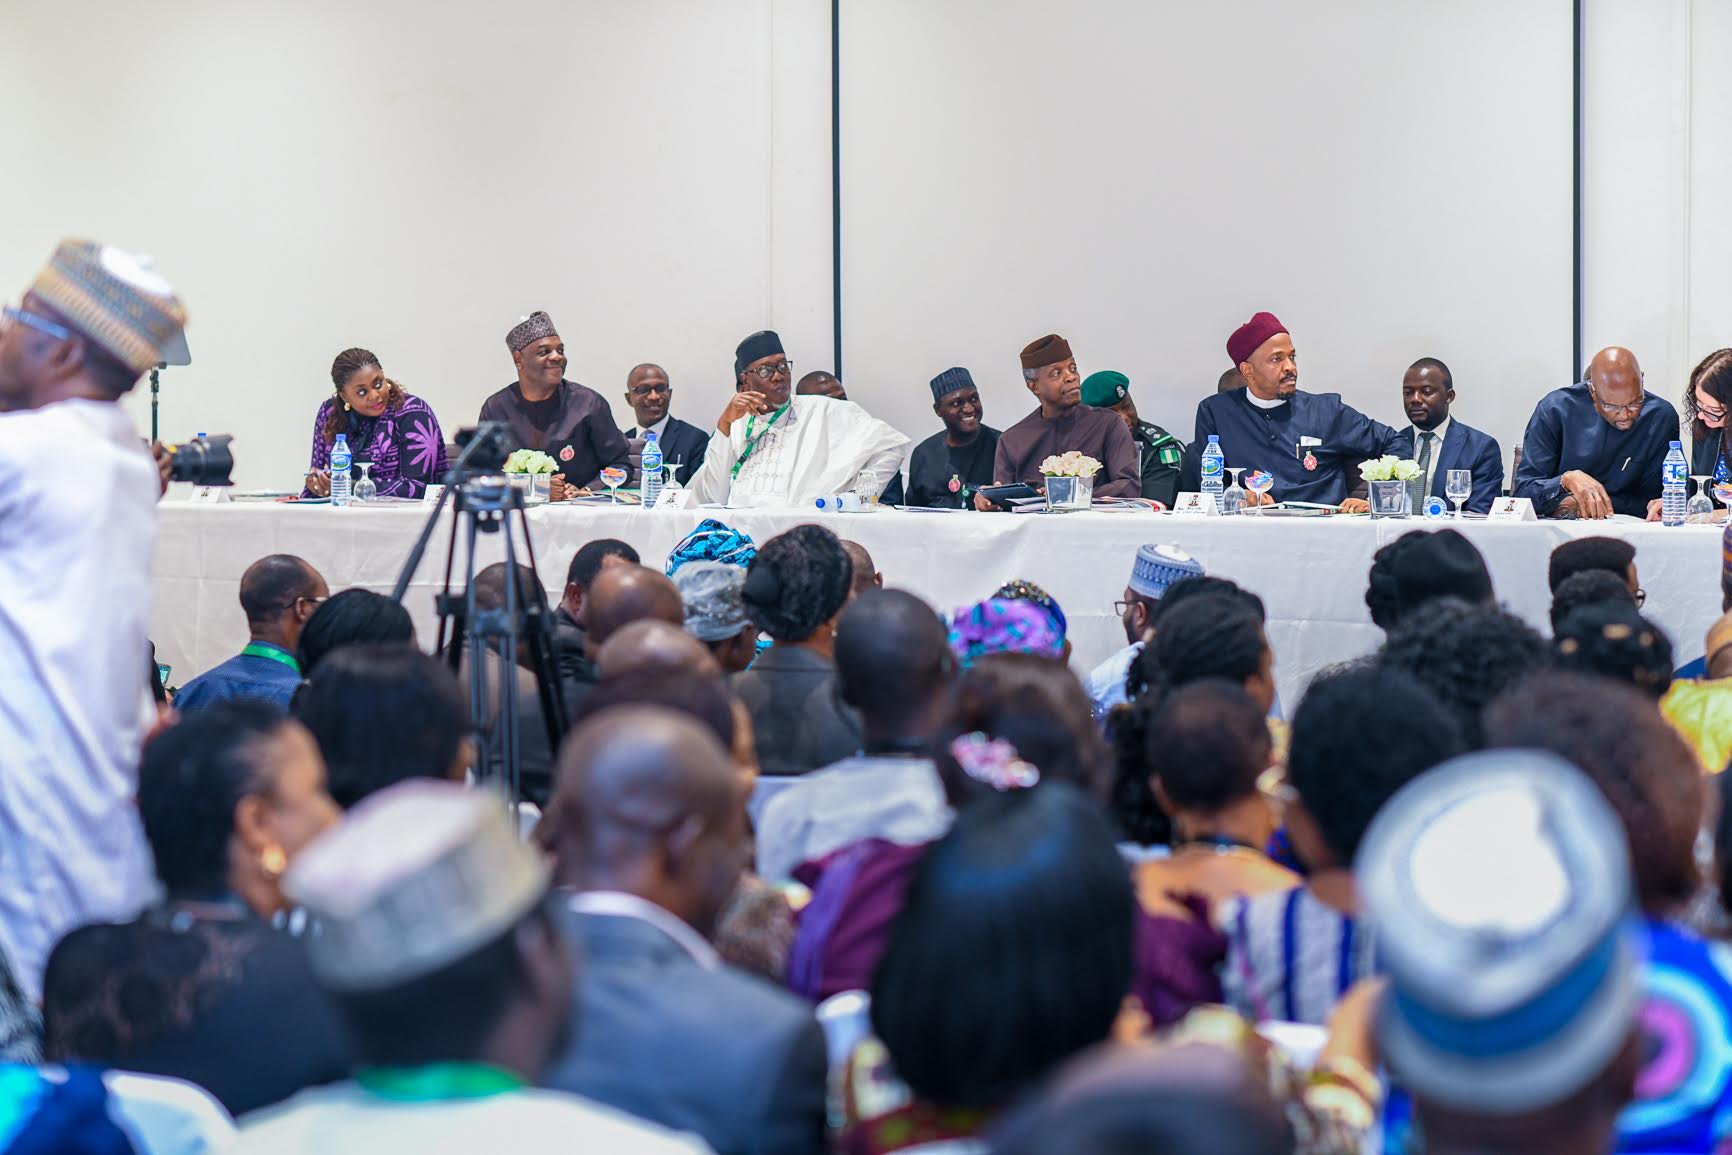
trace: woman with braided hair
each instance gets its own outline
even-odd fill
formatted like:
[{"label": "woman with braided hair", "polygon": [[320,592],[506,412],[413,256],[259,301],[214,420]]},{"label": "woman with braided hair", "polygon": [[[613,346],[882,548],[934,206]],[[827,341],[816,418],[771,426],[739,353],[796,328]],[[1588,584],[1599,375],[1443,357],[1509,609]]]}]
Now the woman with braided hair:
[{"label": "woman with braided hair", "polygon": [[325,497],[330,493],[329,461],[336,436],[345,435],[354,461],[372,463],[371,476],[381,497],[421,499],[428,484],[436,482],[448,469],[444,437],[437,418],[428,404],[385,376],[377,356],[365,349],[349,348],[334,358],[331,373],[335,393],[321,405],[315,420],[310,464],[303,497]]}]

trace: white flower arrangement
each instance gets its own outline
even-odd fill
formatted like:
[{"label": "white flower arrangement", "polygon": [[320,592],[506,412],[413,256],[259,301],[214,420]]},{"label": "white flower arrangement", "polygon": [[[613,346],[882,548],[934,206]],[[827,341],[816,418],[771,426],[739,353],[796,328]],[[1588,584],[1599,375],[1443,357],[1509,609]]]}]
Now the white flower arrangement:
[{"label": "white flower arrangement", "polygon": [[1368,481],[1394,481],[1409,482],[1423,475],[1419,465],[1414,460],[1398,458],[1392,455],[1387,455],[1378,459],[1364,462],[1360,466],[1361,477]]},{"label": "white flower arrangement", "polygon": [[1077,451],[1070,451],[1060,455],[1050,456],[1041,463],[1041,475],[1048,477],[1068,477],[1091,478],[1102,469],[1102,463]]},{"label": "white flower arrangement", "polygon": [[521,449],[512,453],[504,465],[504,472],[518,474],[551,474],[557,471],[558,465],[554,458],[543,452],[525,449]]}]

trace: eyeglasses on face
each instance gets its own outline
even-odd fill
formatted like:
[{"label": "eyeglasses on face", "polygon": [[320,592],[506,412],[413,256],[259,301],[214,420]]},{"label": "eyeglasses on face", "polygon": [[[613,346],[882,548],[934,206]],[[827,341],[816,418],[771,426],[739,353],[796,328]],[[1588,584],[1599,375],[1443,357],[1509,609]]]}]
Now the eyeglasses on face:
[{"label": "eyeglasses on face", "polygon": [[0,309],[0,330],[15,323],[22,324],[57,340],[69,340],[73,335],[72,331],[57,323],[16,306],[6,306]]},{"label": "eyeglasses on face", "polygon": [[784,360],[779,362],[753,367],[746,370],[747,373],[755,376],[761,380],[768,380],[777,376],[791,376],[794,362],[790,360]]},{"label": "eyeglasses on face", "polygon": [[665,383],[632,387],[628,392],[633,398],[642,399],[658,394],[665,395],[671,392],[670,386]]},{"label": "eyeglasses on face", "polygon": [[1590,377],[1583,381],[1593,401],[1603,412],[1614,415],[1624,415],[1635,416],[1639,414],[1645,403],[1646,398],[1645,387],[1645,373],[1639,377],[1639,391],[1635,401],[1621,405],[1608,404],[1601,399]]}]

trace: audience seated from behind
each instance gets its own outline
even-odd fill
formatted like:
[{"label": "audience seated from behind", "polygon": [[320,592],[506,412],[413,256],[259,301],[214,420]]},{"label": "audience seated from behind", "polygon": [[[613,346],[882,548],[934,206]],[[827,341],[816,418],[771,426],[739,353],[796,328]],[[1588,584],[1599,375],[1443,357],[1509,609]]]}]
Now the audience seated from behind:
[{"label": "audience seated from behind", "polygon": [[682,628],[658,619],[646,618],[626,624],[613,632],[597,653],[595,665],[601,680],[606,681],[634,674],[683,674],[706,678],[720,678],[724,671],[710,649]]},{"label": "audience seated from behind", "polygon": [[[953,810],[1016,784],[1066,782],[1104,803],[1111,757],[1092,722],[1085,693],[1070,669],[1049,658],[1021,652],[985,655],[958,679],[950,712],[934,746],[934,760],[947,802]],[[811,890],[789,958],[787,980],[790,989],[815,1001],[869,985],[914,868],[927,848],[870,837],[820,862],[803,864],[795,876]]]},{"label": "audience seated from behind", "polygon": [[650,568],[633,564],[617,564],[603,568],[591,585],[585,613],[587,657],[594,663],[603,646],[616,631],[631,623],[648,619],[662,621],[677,627],[684,627],[684,607],[678,590],[669,578]]},{"label": "audience seated from behind", "polygon": [[304,560],[290,555],[270,555],[252,564],[242,575],[238,597],[249,627],[249,642],[241,653],[186,683],[175,696],[175,708],[184,714],[221,701],[241,699],[273,702],[286,711],[303,675],[295,654],[302,631],[309,618],[330,595],[324,578]]},{"label": "audience seated from behind", "polygon": [[1456,529],[1448,528],[1436,531],[1414,530],[1379,548],[1373,556],[1365,599],[1373,623],[1387,633],[1412,611],[1440,597],[1453,597],[1470,604],[1490,605],[1495,602],[1490,574],[1478,549]]},{"label": "audience seated from behind", "polygon": [[[515,660],[512,672],[517,739],[520,757],[522,797],[537,806],[544,804],[550,793],[555,750],[540,694],[534,651],[530,645],[532,615],[544,615],[550,634],[554,629],[553,616],[547,609],[544,593],[531,567],[520,563],[515,565],[516,587],[514,599],[518,628],[515,638]],[[460,684],[468,687],[470,655],[484,651],[483,665],[487,716],[469,719],[476,727],[480,743],[494,741],[494,728],[502,705],[500,667],[504,656],[504,638],[478,639],[472,622],[466,629],[464,650],[457,673]],[[478,614],[503,614],[507,607],[509,567],[503,562],[488,565],[473,577],[474,606]],[[593,684],[580,676],[558,673],[559,689],[569,710]],[[559,664],[556,651],[553,659],[556,672]]]},{"label": "audience seated from behind", "polygon": [[1604,676],[1628,684],[1656,701],[1663,697],[1670,687],[1673,674],[1672,644],[1663,631],[1632,607],[1611,601],[1574,610],[1559,626],[1553,644],[1556,665],[1562,669]]},{"label": "audience seated from behind", "polygon": [[614,565],[641,563],[637,551],[628,543],[615,539],[598,539],[587,543],[578,549],[568,566],[567,579],[560,602],[553,615],[552,630],[555,653],[562,677],[584,683],[594,683],[595,677],[589,662],[586,635],[586,605],[593,582],[602,570]]},{"label": "audience seated from behind", "polygon": [[300,943],[269,924],[293,905],[281,890],[280,877],[306,846],[338,818],[317,747],[305,729],[268,702],[238,701],[212,705],[167,730],[147,747],[140,770],[138,807],[166,897],[127,924],[92,924],[70,932],[51,954],[44,987],[45,1054],[51,1061],[87,1063],[183,1079],[207,1088],[236,1117],[284,1099],[303,1088],[347,1077],[351,1063],[350,1043],[334,1008],[313,980]]},{"label": "audience seated from behind", "polygon": [[878,571],[871,555],[862,544],[842,538],[841,543],[850,560],[853,578],[852,588],[853,596],[857,597],[869,590],[884,588],[883,574]]},{"label": "audience seated from behind", "polygon": [[1548,584],[1554,596],[1564,580],[1576,573],[1597,570],[1602,570],[1623,578],[1639,609],[1645,599],[1645,593],[1641,588],[1635,560],[1636,548],[1625,539],[1605,536],[1589,536],[1574,539],[1556,547],[1551,553],[1548,565]]},{"label": "audience seated from behind", "polygon": [[952,829],[921,858],[872,983],[870,1017],[873,1036],[855,1048],[840,1079],[841,1149],[863,1155],[885,1155],[925,1144],[974,1139],[1068,1059],[1110,1037],[1131,981],[1134,894],[1097,801],[1062,781],[1025,789],[1026,778],[1015,761],[976,768],[1004,788],[963,806]]},{"label": "audience seated from behind", "polygon": [[331,797],[346,811],[374,793],[402,781],[415,778],[463,782],[476,754],[466,696],[448,666],[406,645],[351,646],[327,659],[297,697],[293,714],[315,738],[326,766]]},{"label": "audience seated from behind", "polygon": [[1237,684],[1217,678],[1192,682],[1139,705],[1151,713],[1145,728],[1145,762],[1157,801],[1174,825],[1172,856],[1141,862],[1134,871],[1139,903],[1147,918],[1138,922],[1139,983],[1135,990],[1156,1027],[1174,1023],[1193,1006],[1222,1001],[1219,967],[1226,955],[1226,941],[1214,927],[1213,910],[1230,899],[1289,891],[1299,883],[1297,875],[1270,860],[1266,853],[1279,818],[1257,783],[1271,763],[1271,743],[1264,710]]},{"label": "audience seated from behind", "polygon": [[321,928],[307,943],[315,976],[333,997],[354,1041],[359,1069],[352,1081],[309,1090],[244,1121],[236,1155],[372,1155],[388,1151],[452,1152],[509,1151],[530,1155],[576,1150],[695,1155],[708,1147],[575,1096],[531,1088],[567,1039],[577,962],[557,927],[545,861],[522,843],[500,800],[443,782],[403,782],[370,798],[308,850],[284,878],[285,893],[306,908]]},{"label": "audience seated from behind", "polygon": [[1047,616],[1060,643],[1059,659],[1068,665],[1072,652],[1072,646],[1068,636],[1068,621],[1060,605],[1052,595],[1035,583],[1022,579],[1015,579],[1002,585],[992,596],[997,600],[1024,603],[1034,606]]},{"label": "audience seated from behind", "polygon": [[841,700],[861,716],[864,731],[861,752],[812,772],[771,798],[759,817],[757,833],[758,874],[772,884],[787,880],[801,864],[817,862],[862,840],[876,838],[903,845],[922,845],[942,835],[952,817],[930,755],[931,741],[944,720],[957,667],[943,623],[929,605],[908,592],[871,589],[847,606],[836,629],[834,652]]},{"label": "audience seated from behind", "polygon": [[1656,710],[1651,696],[1602,677],[1555,671],[1530,678],[1488,709],[1485,726],[1488,744],[1553,752],[1581,770],[1609,802],[1626,835],[1636,903],[1646,930],[1645,1003],[1635,1061],[1640,1062],[1636,1102],[1620,1121],[1618,1151],[1713,1151],[1720,1121],[1732,1104],[1732,1032],[1723,1010],[1732,1003],[1725,947],[1699,939],[1682,922],[1701,885],[1695,847],[1702,820],[1706,792],[1695,755]]},{"label": "audience seated from behind", "polygon": [[1097,718],[1104,718],[1110,710],[1126,701],[1126,683],[1130,666],[1153,632],[1154,624],[1169,589],[1176,583],[1203,576],[1203,566],[1175,544],[1139,546],[1123,598],[1117,607],[1127,645],[1096,666],[1084,680]]},{"label": "audience seated from behind", "polygon": [[1437,700],[1453,712],[1470,749],[1482,746],[1481,713],[1487,704],[1526,675],[1550,664],[1550,650],[1544,639],[1520,618],[1494,606],[1473,606],[1444,597],[1405,617],[1388,638],[1376,657],[1379,667],[1405,672],[1419,682]]},{"label": "audience seated from behind", "polygon": [[838,619],[852,592],[852,565],[839,539],[826,528],[803,524],[765,542],[751,562],[741,596],[752,622],[775,641],[746,672],[734,675],[734,687],[752,715],[761,770],[767,776],[794,776],[834,763],[859,751],[862,735],[860,718],[840,697],[833,653]]},{"label": "audience seated from behind", "polygon": [[1229,944],[1222,973],[1227,1003],[1254,1021],[1271,1020],[1322,1025],[1353,984],[1375,972],[1375,945],[1368,929],[1360,923],[1359,892],[1352,867],[1363,836],[1380,808],[1404,785],[1433,766],[1466,750],[1458,722],[1423,686],[1401,672],[1372,666],[1325,675],[1314,681],[1295,714],[1284,785],[1278,789],[1289,840],[1306,873],[1302,886],[1231,900],[1219,913]]},{"label": "audience seated from behind", "polygon": [[1565,619],[1578,609],[1609,602],[1627,606],[1634,611],[1636,605],[1635,598],[1626,579],[1607,570],[1591,569],[1571,574],[1560,582],[1553,592],[1549,616],[1550,624],[1555,638]]},{"label": "audience seated from behind", "polygon": [[1661,702],[1662,713],[1696,751],[1703,773],[1720,774],[1732,759],[1732,614],[1724,614],[1710,627],[1706,636],[1703,674],[1696,678],[1676,677]]},{"label": "audience seated from behind", "polygon": [[558,917],[585,961],[576,986],[569,1045],[542,1077],[545,1085],[577,1093],[663,1125],[700,1134],[721,1155],[824,1152],[826,1048],[810,1006],[724,964],[710,943],[750,856],[740,783],[724,747],[696,720],[659,706],[614,707],[577,728],[563,753],[557,796],[548,814],[564,898]]},{"label": "audience seated from behind", "polygon": [[303,679],[311,679],[318,665],[331,653],[345,646],[373,643],[414,645],[416,641],[415,627],[407,610],[391,598],[360,588],[345,589],[330,597],[313,612],[302,629],[296,653]]},{"label": "audience seated from behind", "polygon": [[741,595],[746,575],[744,567],[721,562],[697,561],[681,566],[672,578],[682,597],[686,631],[707,646],[725,673],[736,674],[748,669],[756,658],[760,631],[748,615]]}]

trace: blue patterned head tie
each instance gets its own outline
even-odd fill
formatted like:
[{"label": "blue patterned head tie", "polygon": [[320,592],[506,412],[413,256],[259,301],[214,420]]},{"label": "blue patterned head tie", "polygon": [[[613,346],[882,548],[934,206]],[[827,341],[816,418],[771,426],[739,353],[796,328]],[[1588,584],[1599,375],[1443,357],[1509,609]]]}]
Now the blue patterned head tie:
[{"label": "blue patterned head tie", "polygon": [[1004,584],[993,596],[998,599],[1029,602],[1041,608],[1052,618],[1061,643],[1068,632],[1067,620],[1058,602],[1037,585],[1021,578]]},{"label": "blue patterned head tie", "polygon": [[666,574],[671,577],[685,564],[695,561],[711,561],[746,567],[755,558],[757,550],[751,537],[714,519],[706,519],[670,552],[665,567]]},{"label": "blue patterned head tie", "polygon": [[1062,657],[1064,634],[1055,628],[1051,614],[1032,602],[996,597],[956,611],[950,625],[950,646],[964,667],[970,666],[980,658],[992,653],[1032,653],[1051,658]]}]

